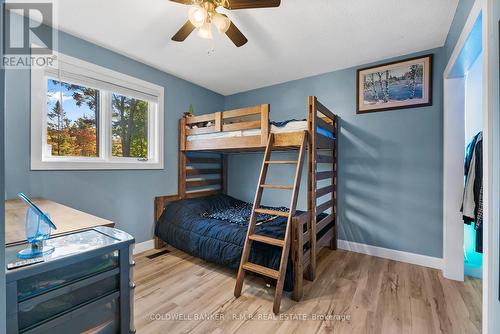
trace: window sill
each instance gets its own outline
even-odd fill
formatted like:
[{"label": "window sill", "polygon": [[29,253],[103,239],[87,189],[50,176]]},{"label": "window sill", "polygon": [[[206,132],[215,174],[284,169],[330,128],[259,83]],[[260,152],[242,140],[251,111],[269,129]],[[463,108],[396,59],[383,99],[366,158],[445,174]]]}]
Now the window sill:
[{"label": "window sill", "polygon": [[47,171],[60,170],[159,170],[164,169],[163,162],[123,162],[124,161],[116,162],[111,162],[107,161],[99,162],[75,162],[47,161],[31,162],[31,170]]}]

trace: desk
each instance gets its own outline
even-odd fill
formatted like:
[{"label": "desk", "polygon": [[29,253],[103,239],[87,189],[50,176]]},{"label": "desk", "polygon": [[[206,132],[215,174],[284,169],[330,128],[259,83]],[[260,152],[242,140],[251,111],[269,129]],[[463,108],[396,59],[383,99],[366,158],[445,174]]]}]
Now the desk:
[{"label": "desk", "polygon": [[[101,218],[86,213],[46,199],[36,198],[31,200],[43,211],[49,213],[50,217],[57,227],[57,229],[51,232],[51,236],[56,236],[89,229],[95,227],[101,226],[114,227],[114,222]],[[28,205],[19,199],[5,201],[5,243],[7,247],[25,241],[25,216]]]},{"label": "desk", "polygon": [[[134,333],[133,314],[134,288],[131,252],[135,239],[127,233],[109,227],[96,227],[89,230],[72,233],[50,239],[45,242],[55,247],[54,252],[46,255],[43,262],[6,271],[7,303],[7,333],[11,334],[22,333],[26,334],[55,333],[116,333],[129,334]],[[17,252],[26,246],[17,245],[6,248],[6,263],[17,261]]]}]

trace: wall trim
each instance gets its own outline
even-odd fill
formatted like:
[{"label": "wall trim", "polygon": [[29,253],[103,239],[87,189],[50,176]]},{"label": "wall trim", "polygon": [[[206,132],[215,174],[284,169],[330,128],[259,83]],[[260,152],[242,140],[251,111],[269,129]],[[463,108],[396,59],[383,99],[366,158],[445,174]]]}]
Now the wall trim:
[{"label": "wall trim", "polygon": [[464,281],[464,231],[462,214],[460,208],[463,198],[464,162],[465,154],[464,145],[466,141],[465,136],[465,78],[444,78],[443,89],[444,93],[443,98],[443,199],[443,276],[446,278],[460,281]]},{"label": "wall trim", "polygon": [[154,239],[152,239],[140,243],[136,243],[133,251],[133,255],[136,255],[144,252],[150,250],[154,249]]},{"label": "wall trim", "polygon": [[[443,259],[414,253],[407,252],[374,246],[350,241],[344,240],[338,240],[338,248],[344,250],[392,260],[418,265],[436,269],[442,269],[443,265]],[[135,247],[133,253],[135,255],[154,249],[154,238],[140,243],[135,244]]]},{"label": "wall trim", "polygon": [[368,255],[402,262],[418,265],[441,270],[443,266],[443,259],[419,254],[384,248],[350,241],[344,240],[338,240],[338,248],[344,250]]},{"label": "wall trim", "polygon": [[499,290],[499,243],[500,182],[499,171],[500,161],[498,153],[500,147],[499,110],[500,101],[499,96],[499,50],[498,46],[499,34],[500,0],[483,0],[483,19],[483,88],[484,129],[483,136],[483,186],[484,197],[483,210],[484,215],[483,246],[483,300],[482,304],[483,310],[482,325],[483,333],[487,334],[498,333],[500,328],[500,320],[498,315],[500,311]]}]

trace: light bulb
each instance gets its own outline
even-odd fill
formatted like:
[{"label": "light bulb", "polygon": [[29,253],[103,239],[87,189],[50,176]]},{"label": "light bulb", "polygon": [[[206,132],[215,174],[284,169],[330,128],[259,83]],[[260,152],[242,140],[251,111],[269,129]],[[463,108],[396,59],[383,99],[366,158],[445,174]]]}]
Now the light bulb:
[{"label": "light bulb", "polygon": [[212,33],[211,26],[210,22],[205,22],[199,30],[198,32],[198,36],[205,39],[211,39],[213,38]]},{"label": "light bulb", "polygon": [[195,5],[190,8],[188,15],[189,20],[195,27],[199,28],[204,24],[206,20],[208,15],[207,11],[203,8],[199,6]]},{"label": "light bulb", "polygon": [[231,22],[226,16],[219,13],[215,13],[212,17],[212,20],[217,29],[220,33],[225,33],[229,29]]}]

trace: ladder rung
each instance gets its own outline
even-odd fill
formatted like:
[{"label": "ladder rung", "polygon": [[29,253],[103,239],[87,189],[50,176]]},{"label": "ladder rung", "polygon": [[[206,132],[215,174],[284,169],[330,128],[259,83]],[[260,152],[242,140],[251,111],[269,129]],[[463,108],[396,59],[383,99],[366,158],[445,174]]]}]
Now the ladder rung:
[{"label": "ladder rung", "polygon": [[263,243],[281,247],[284,247],[285,243],[284,240],[256,234],[254,234],[249,236],[249,239],[255,241]]},{"label": "ladder rung", "polygon": [[247,270],[272,278],[277,279],[279,275],[279,272],[273,269],[269,268],[253,263],[248,262],[243,265],[243,269]]},{"label": "ladder rung", "polygon": [[288,189],[292,190],[293,188],[293,186],[280,185],[262,184],[259,186],[263,188],[276,189]]},{"label": "ladder rung", "polygon": [[267,214],[271,215],[276,216],[288,217],[289,213],[290,212],[285,212],[273,210],[261,208],[257,208],[257,209],[253,210],[258,213]]},{"label": "ladder rung", "polygon": [[271,161],[265,161],[266,164],[296,164],[299,162],[297,161],[283,161],[273,160]]}]

